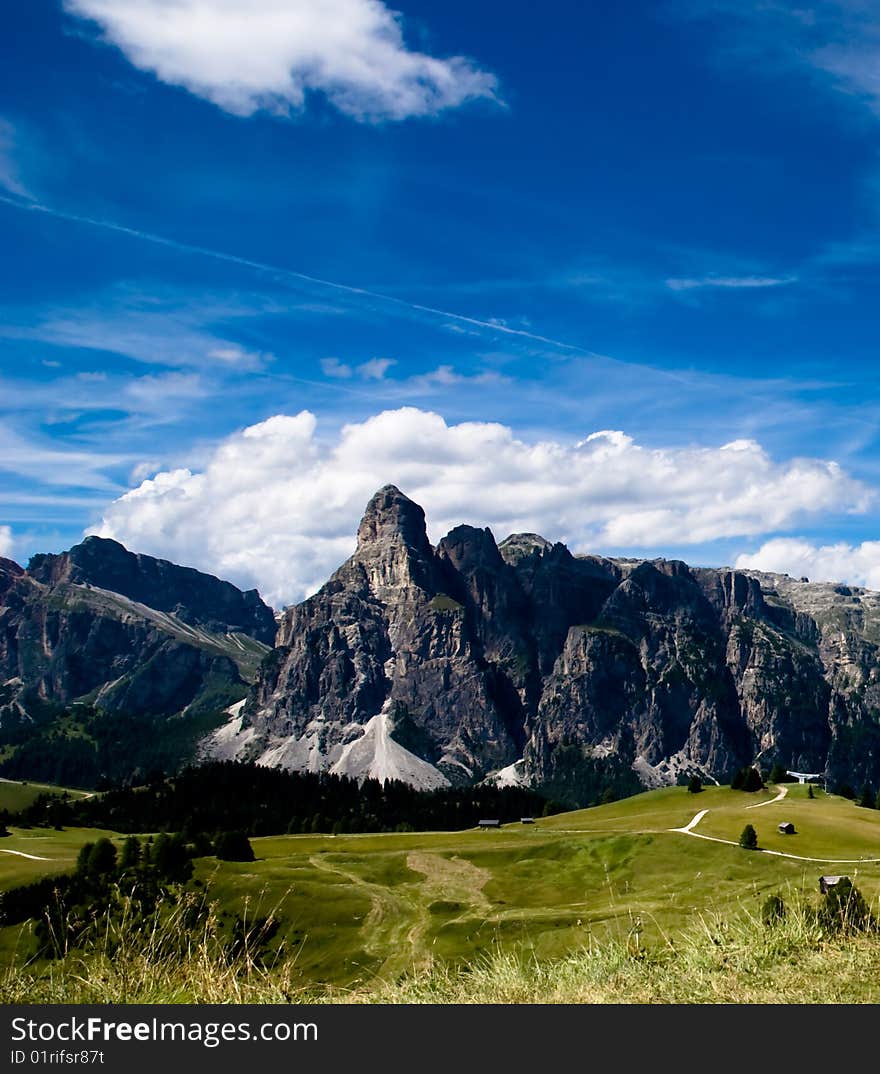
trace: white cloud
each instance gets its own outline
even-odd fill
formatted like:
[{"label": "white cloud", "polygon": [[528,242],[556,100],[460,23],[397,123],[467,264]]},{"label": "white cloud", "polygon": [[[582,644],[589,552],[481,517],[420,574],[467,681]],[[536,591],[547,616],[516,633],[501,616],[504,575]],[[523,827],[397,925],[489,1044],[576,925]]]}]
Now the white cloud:
[{"label": "white cloud", "polygon": [[343,363],[335,357],[323,358],[320,363],[322,371],[326,376],[336,379],[348,379],[352,377],[353,373],[352,367],[348,363]]},{"label": "white cloud", "polygon": [[391,359],[385,359],[375,358],[361,364],[357,368],[357,372],[362,378],[379,380],[383,379],[389,368],[395,364],[395,360]]},{"label": "white cloud", "polygon": [[804,67],[816,69],[830,76],[836,90],[861,99],[880,115],[880,78],[877,73],[880,62],[880,18],[875,0],[812,0],[807,5],[799,0],[676,0],[675,6],[682,15],[715,19],[718,15],[726,18],[726,32],[716,35],[723,53],[730,62],[742,67],[744,57],[759,61],[764,76],[774,67]]},{"label": "white cloud", "polygon": [[381,486],[392,481],[425,508],[433,541],[460,522],[491,526],[499,541],[513,531],[536,531],[583,551],[627,546],[655,555],[667,544],[701,543],[724,537],[768,534],[816,512],[863,510],[869,492],[834,463],[809,458],[775,462],[755,441],[741,440],[718,448],[647,449],[619,431],[600,431],[577,443],[554,440],[527,443],[502,424],[472,421],[450,426],[437,414],[407,406],[343,427],[335,438],[317,437],[317,419],[306,410],[295,416],[278,415],[223,440],[199,472],[181,469],[157,474],[109,505],[95,532],[121,540],[131,548],[200,567],[245,586],[255,586],[275,605],[298,600],[321,584],[352,551],[357,524],[368,498]]},{"label": "white cloud", "polygon": [[777,538],[766,542],[755,553],[740,555],[735,564],[740,568],[788,574],[794,577],[807,577],[812,581],[843,582],[880,591],[880,541],[867,541],[855,546],[843,542],[830,545],[818,546],[803,538]]},{"label": "white cloud", "polygon": [[322,92],[337,109],[359,120],[401,119],[434,114],[476,98],[496,99],[496,78],[459,55],[443,60],[406,48],[400,16],[378,0],[216,0],[64,0],[67,12],[97,22],[106,40],[119,48],[133,65],[152,72],[163,82],[182,87],[234,114],[247,116],[261,109],[283,114],[303,109],[308,92]]},{"label": "white cloud", "polygon": [[665,281],[668,289],[675,291],[685,291],[704,288],[735,289],[758,289],[785,286],[796,282],[796,277],[745,276],[710,276],[695,278],[670,278]]},{"label": "white cloud", "polygon": [[122,391],[127,401],[139,410],[149,412],[168,410],[173,411],[176,404],[184,400],[197,400],[205,398],[208,392],[199,375],[178,373],[169,373],[153,376],[144,376],[128,381]]},{"label": "white cloud", "polygon": [[228,344],[208,350],[208,357],[216,360],[226,365],[241,368],[252,370],[260,369],[268,361],[273,360],[273,356],[267,352],[249,351],[235,344]]},{"label": "white cloud", "polygon": [[4,188],[8,192],[24,199],[33,200],[33,196],[23,184],[15,157],[16,139],[16,134],[12,125],[4,119],[0,118],[0,188]]},{"label": "white cloud", "polygon": [[21,436],[9,425],[0,420],[0,472],[10,473],[48,485],[113,490],[120,488],[105,473],[126,461],[126,454],[81,450],[64,450],[54,446],[55,442]]},{"label": "white cloud", "polygon": [[378,358],[369,360],[355,366],[345,363],[334,357],[321,359],[320,365],[324,375],[336,379],[349,379],[356,375],[365,380],[383,380],[388,369],[396,364],[395,360]]},{"label": "white cloud", "polygon": [[11,559],[14,542],[11,528],[7,525],[0,525],[0,556]]},{"label": "white cloud", "polygon": [[187,366],[238,373],[261,370],[275,359],[271,353],[247,349],[233,340],[217,334],[216,326],[240,319],[263,316],[266,311],[266,301],[258,298],[246,305],[230,294],[224,301],[216,297],[177,295],[170,291],[140,292],[119,284],[101,294],[95,301],[74,307],[36,308],[27,311],[26,323],[18,323],[19,311],[0,310],[0,337],[38,340],[58,346],[96,350],[123,355],[141,363],[152,365]]}]

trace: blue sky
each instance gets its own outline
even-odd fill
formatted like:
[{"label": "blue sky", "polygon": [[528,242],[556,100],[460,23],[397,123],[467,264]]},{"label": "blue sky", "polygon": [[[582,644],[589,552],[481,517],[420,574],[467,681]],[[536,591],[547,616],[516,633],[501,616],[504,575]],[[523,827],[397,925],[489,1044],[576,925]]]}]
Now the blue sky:
[{"label": "blue sky", "polygon": [[206,0],[199,20],[194,0],[35,0],[6,9],[0,99],[0,550],[23,562],[35,551],[66,548],[90,529],[261,588],[278,604],[300,597],[346,554],[365,494],[392,479],[426,505],[433,538],[457,520],[492,525],[499,539],[513,528],[535,528],[584,550],[759,566],[880,585],[876,361],[880,186],[880,18],[868,3],[689,0],[614,5],[591,3],[402,2],[396,17],[377,0],[254,0]]}]

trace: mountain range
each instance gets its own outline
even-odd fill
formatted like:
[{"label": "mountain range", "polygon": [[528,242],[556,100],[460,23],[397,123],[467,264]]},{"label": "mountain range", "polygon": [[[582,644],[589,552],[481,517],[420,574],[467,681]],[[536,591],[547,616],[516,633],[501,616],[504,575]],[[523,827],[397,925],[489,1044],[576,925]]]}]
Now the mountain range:
[{"label": "mountain range", "polygon": [[197,571],[130,552],[114,541],[92,537],[64,554],[35,556],[26,569],[0,560],[0,772],[47,778],[57,756],[96,757],[90,773],[128,779],[158,759],[167,765],[198,757],[248,760],[271,766],[404,781],[425,789],[490,781],[533,786],[571,804],[584,804],[609,780],[620,792],[671,783],[694,773],[721,782],[745,764],[778,765],[856,786],[880,780],[880,593],[758,572],[690,567],[678,560],[629,560],[577,554],[533,534],[515,534],[498,544],[490,530],[461,524],[432,547],[421,508],[392,485],[373,495],[358,529],[356,550],[316,594],[276,616],[259,596]]}]

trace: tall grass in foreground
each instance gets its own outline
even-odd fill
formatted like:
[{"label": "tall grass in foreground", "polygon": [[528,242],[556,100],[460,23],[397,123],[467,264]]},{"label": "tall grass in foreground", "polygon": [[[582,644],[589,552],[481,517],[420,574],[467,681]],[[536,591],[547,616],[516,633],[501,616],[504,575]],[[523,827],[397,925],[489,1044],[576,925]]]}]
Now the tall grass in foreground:
[{"label": "tall grass in foreground", "polygon": [[293,983],[295,958],[283,958],[283,946],[266,952],[267,918],[258,915],[259,907],[248,907],[231,937],[218,916],[217,907],[202,894],[188,892],[174,905],[161,904],[145,918],[137,913],[135,899],[123,897],[122,906],[96,916],[76,946],[65,950],[63,937],[53,938],[53,947],[64,955],[48,961],[17,959],[0,973],[0,1003],[291,1003],[299,985]]},{"label": "tall grass in foreground", "polygon": [[368,1003],[872,1003],[880,1001],[880,932],[829,926],[796,893],[781,916],[766,923],[759,914],[742,909],[730,918],[718,913],[696,916],[688,928],[645,948],[634,934],[605,941],[590,939],[567,957],[543,962],[524,949],[502,949],[461,969],[438,963],[393,982],[376,982],[350,990],[319,988],[301,981],[294,956],[266,960],[247,937],[231,953],[210,913],[195,932],[167,917],[153,929],[133,928],[124,921],[97,923],[90,948],[41,966],[8,967],[0,977],[0,1003],[296,1003],[309,1002]]}]

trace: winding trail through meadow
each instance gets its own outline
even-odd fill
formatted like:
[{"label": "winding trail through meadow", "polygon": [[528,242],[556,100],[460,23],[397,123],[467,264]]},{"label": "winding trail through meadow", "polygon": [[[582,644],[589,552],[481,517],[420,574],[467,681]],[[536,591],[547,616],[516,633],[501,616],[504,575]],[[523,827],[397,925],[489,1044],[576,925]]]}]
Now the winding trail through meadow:
[{"label": "winding trail through meadow", "polygon": [[[817,858],[766,849],[756,848],[758,853],[766,854],[801,861],[816,862],[826,864],[864,864],[880,862],[880,858],[838,859]],[[667,829],[669,832],[678,833],[706,840],[733,846],[739,846],[739,842],[703,834],[693,830],[711,810],[703,809],[696,814],[688,824],[683,827]],[[789,789],[783,786],[776,797],[767,801],[756,804],[745,808],[752,809],[773,804],[785,798]]]}]

